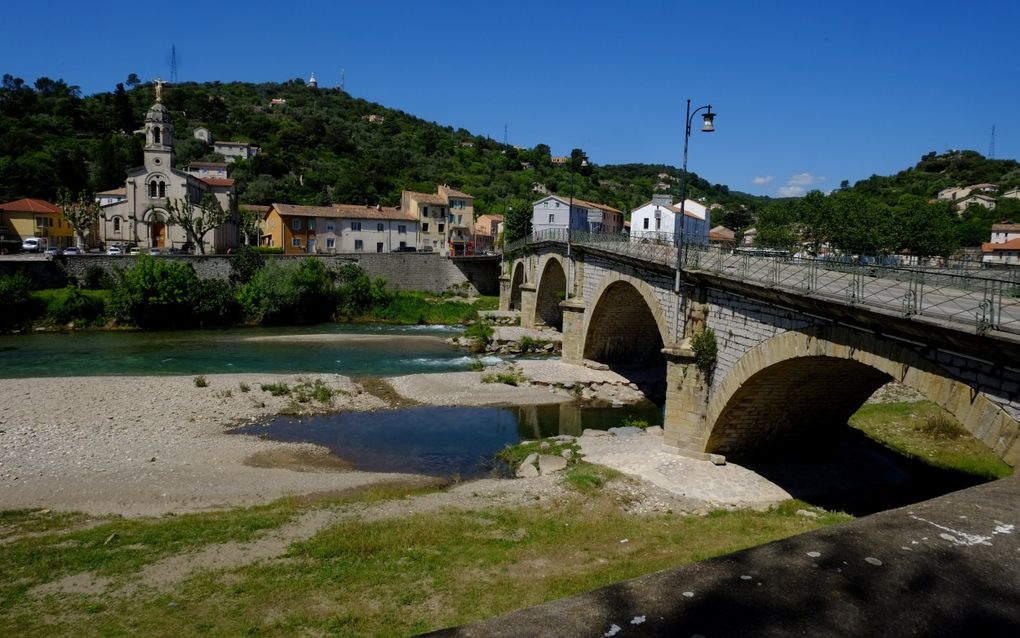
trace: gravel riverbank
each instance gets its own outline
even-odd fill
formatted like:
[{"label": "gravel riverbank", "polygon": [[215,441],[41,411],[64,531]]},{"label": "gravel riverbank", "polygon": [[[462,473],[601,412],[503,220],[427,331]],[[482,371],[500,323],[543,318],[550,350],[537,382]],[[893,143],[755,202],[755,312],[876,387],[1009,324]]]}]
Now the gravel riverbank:
[{"label": "gravel riverbank", "polygon": [[[154,515],[265,503],[284,496],[340,491],[376,482],[414,478],[407,475],[358,472],[322,448],[307,444],[289,444],[230,434],[232,426],[278,414],[292,406],[292,399],[261,390],[262,384],[322,381],[336,392],[330,410],[373,410],[386,408],[400,400],[431,405],[529,405],[572,400],[575,396],[563,388],[584,386],[617,399],[634,391],[614,373],[548,361],[523,361],[519,369],[532,382],[519,386],[482,382],[482,372],[399,376],[387,380],[396,395],[380,398],[345,376],[327,375],[230,374],[205,376],[208,386],[198,387],[193,376],[75,377],[3,380],[0,395],[0,509],[41,508],[82,511],[95,514]],[[670,467],[665,475],[678,475],[677,463],[684,465],[683,480],[707,485],[701,472],[721,478],[724,473],[710,463],[659,458],[655,464],[638,461],[652,458],[648,440],[621,441],[606,450],[605,462],[636,476]],[[695,496],[723,506],[741,506],[739,489],[722,489],[726,503],[699,493]],[[517,490],[528,490],[528,480],[508,482]],[[646,478],[646,482],[669,487],[661,477]],[[751,501],[760,506],[762,490],[756,490]],[[765,488],[770,500],[782,494]],[[688,499],[696,494],[674,492]],[[600,462],[595,448],[591,460]]]}]

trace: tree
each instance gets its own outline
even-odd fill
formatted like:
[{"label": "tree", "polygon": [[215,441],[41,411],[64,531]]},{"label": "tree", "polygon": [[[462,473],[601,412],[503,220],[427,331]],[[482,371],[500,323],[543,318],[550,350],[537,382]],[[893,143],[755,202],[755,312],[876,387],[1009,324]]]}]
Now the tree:
[{"label": "tree", "polygon": [[258,245],[261,228],[262,215],[256,211],[245,208],[241,208],[238,219],[239,234],[243,244],[248,245]]},{"label": "tree", "polygon": [[232,220],[232,215],[230,211],[224,209],[216,198],[210,193],[205,193],[197,207],[189,198],[169,199],[165,207],[169,222],[182,228],[185,232],[190,242],[197,246],[201,254],[205,254],[204,236],[211,231],[223,226]]},{"label": "tree", "polygon": [[138,86],[141,82],[138,77],[136,73],[130,73],[127,78],[126,84],[132,87]]},{"label": "tree", "polygon": [[525,199],[513,199],[510,203],[504,216],[504,245],[526,236],[531,233],[531,222],[533,210],[530,204]]},{"label": "tree", "polygon": [[64,217],[75,232],[78,238],[78,245],[83,248],[86,246],[86,235],[93,232],[96,228],[100,212],[100,206],[93,193],[86,191],[80,191],[75,199],[67,189],[62,189],[58,194],[58,203],[62,209]]},{"label": "tree", "polygon": [[948,256],[959,247],[959,240],[955,225],[955,216],[948,203],[942,202],[930,205],[924,198],[912,195],[902,195],[895,209],[898,229],[900,234],[899,247],[907,249],[914,255],[923,256]]}]

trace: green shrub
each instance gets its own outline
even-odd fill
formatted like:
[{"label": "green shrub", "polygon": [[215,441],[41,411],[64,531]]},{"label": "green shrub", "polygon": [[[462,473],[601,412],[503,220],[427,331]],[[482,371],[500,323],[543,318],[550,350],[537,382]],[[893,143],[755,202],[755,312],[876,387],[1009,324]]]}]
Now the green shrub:
[{"label": "green shrub", "polygon": [[285,253],[283,247],[255,246],[250,246],[252,252],[263,255],[281,255]]},{"label": "green shrub", "polygon": [[192,308],[194,323],[200,326],[211,327],[236,324],[242,319],[241,306],[237,299],[234,291],[228,283],[221,280],[208,279],[198,281]]},{"label": "green shrub", "polygon": [[93,290],[108,290],[113,288],[115,284],[114,278],[103,268],[96,265],[89,265],[86,269],[81,281],[81,286],[86,289]]},{"label": "green shrub", "polygon": [[357,264],[344,264],[339,269],[337,275],[337,310],[340,315],[347,317],[352,317],[362,314],[369,309],[376,306],[384,305],[393,297],[385,290],[386,280],[378,277],[374,282]]},{"label": "green shrub", "polygon": [[240,392],[247,393],[249,392],[251,388],[250,387],[247,383],[241,382],[239,385]]},{"label": "green shrub", "polygon": [[198,375],[193,380],[195,387],[201,388],[208,387],[209,383],[204,375]]},{"label": "green shrub", "polygon": [[639,428],[643,430],[648,428],[650,425],[648,421],[644,419],[628,416],[623,419],[620,426],[627,427],[635,427]]},{"label": "green shrub", "polygon": [[44,310],[43,304],[31,295],[31,279],[26,275],[20,272],[14,275],[0,277],[0,332],[5,332],[29,325],[32,320],[41,316]]},{"label": "green shrub", "polygon": [[691,345],[695,355],[695,362],[698,367],[707,377],[711,375],[717,360],[717,346],[716,335],[712,329],[706,327],[706,329],[693,335],[691,339]]},{"label": "green shrub", "polygon": [[113,316],[120,322],[148,329],[188,328],[198,325],[223,325],[232,319],[228,316],[216,316],[213,307],[217,301],[204,299],[216,286],[200,282],[190,263],[167,260],[157,260],[147,255],[140,255],[133,267],[118,273],[119,279],[114,289],[110,305]]},{"label": "green shrub", "polygon": [[469,367],[470,371],[481,371],[485,369],[485,365],[482,361],[475,359],[470,362]]},{"label": "green shrub", "polygon": [[251,319],[264,324],[303,324],[327,321],[333,316],[337,305],[332,273],[328,271],[320,260],[308,258],[296,263],[281,263],[273,260],[256,272],[248,283],[242,287],[237,296],[244,313]]},{"label": "green shrub", "polygon": [[923,422],[918,426],[918,430],[934,439],[951,440],[962,438],[967,432],[959,425],[957,421],[945,413],[939,412],[933,412],[926,415]]},{"label": "green shrub", "polygon": [[240,246],[237,251],[229,257],[230,268],[229,281],[231,285],[238,286],[248,283],[254,276],[265,264],[265,258],[263,253],[250,246]]},{"label": "green shrub", "polygon": [[481,383],[499,383],[513,386],[517,386],[528,380],[518,368],[513,368],[508,370],[501,370],[488,374],[482,376]]}]

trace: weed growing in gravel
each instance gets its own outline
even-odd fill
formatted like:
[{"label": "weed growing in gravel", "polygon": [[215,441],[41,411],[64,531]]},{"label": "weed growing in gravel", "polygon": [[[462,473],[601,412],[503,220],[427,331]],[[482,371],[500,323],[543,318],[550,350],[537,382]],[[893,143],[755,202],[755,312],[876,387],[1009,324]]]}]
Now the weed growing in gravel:
[{"label": "weed growing in gravel", "polygon": [[203,375],[198,375],[193,380],[195,387],[202,388],[207,387],[209,384],[205,376]]},{"label": "weed growing in gravel", "polygon": [[251,388],[250,387],[247,383],[241,382],[239,385],[240,392],[247,393],[249,392]]},{"label": "weed growing in gravel", "polygon": [[517,386],[528,380],[519,368],[511,368],[509,369],[499,370],[482,376],[481,383],[500,383],[513,386]]},{"label": "weed growing in gravel", "polygon": [[290,387],[285,382],[278,382],[280,383],[260,384],[261,391],[268,392],[275,397],[290,395],[291,391]]}]

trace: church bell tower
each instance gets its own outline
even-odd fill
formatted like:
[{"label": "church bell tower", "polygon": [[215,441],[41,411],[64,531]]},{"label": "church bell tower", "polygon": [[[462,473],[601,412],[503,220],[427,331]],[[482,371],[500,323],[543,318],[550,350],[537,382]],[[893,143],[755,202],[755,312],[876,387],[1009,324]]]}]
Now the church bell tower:
[{"label": "church bell tower", "polygon": [[168,173],[175,163],[175,158],[173,152],[174,129],[170,113],[162,102],[162,87],[164,83],[162,80],[155,80],[156,101],[146,114],[144,125],[146,139],[144,149],[145,167],[148,172],[164,172]]}]

